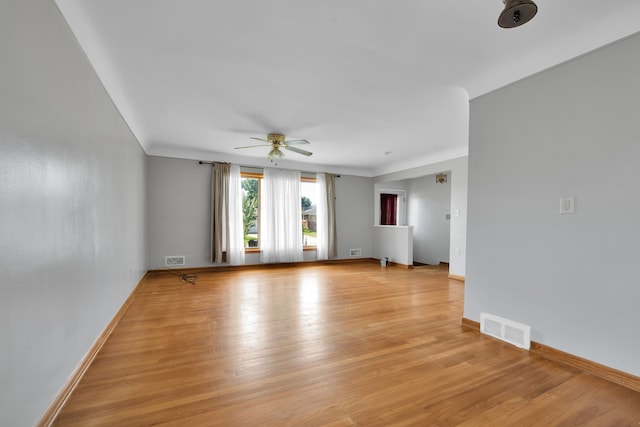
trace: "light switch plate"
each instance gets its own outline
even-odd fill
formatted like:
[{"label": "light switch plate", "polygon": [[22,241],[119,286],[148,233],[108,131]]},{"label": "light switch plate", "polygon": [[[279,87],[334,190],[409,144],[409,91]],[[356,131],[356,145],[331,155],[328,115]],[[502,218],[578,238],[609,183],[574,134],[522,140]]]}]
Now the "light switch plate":
[{"label": "light switch plate", "polygon": [[575,213],[575,197],[571,196],[572,197],[561,197],[560,200],[560,214],[571,214]]}]

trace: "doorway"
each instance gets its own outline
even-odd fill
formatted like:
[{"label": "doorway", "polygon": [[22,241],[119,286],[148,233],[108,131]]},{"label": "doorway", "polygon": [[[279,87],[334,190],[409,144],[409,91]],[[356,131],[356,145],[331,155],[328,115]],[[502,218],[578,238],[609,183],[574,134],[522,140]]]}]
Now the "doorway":
[{"label": "doorway", "polygon": [[408,223],[413,226],[413,257],[415,265],[433,265],[448,264],[450,255],[451,201],[451,171],[445,171],[437,174],[433,174],[407,180],[407,197]]}]

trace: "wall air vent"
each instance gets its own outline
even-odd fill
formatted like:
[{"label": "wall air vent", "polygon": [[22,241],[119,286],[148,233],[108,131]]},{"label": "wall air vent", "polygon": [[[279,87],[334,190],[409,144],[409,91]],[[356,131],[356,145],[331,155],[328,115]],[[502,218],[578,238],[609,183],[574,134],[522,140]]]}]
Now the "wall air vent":
[{"label": "wall air vent", "polygon": [[530,349],[530,326],[526,325],[486,313],[481,313],[480,320],[480,328],[481,332],[521,348],[528,350]]},{"label": "wall air vent", "polygon": [[181,266],[185,266],[186,262],[186,257],[184,256],[165,256],[165,266],[168,267]]},{"label": "wall air vent", "polygon": [[353,257],[360,257],[361,255],[361,249],[359,248],[357,249],[350,249],[350,256]]}]

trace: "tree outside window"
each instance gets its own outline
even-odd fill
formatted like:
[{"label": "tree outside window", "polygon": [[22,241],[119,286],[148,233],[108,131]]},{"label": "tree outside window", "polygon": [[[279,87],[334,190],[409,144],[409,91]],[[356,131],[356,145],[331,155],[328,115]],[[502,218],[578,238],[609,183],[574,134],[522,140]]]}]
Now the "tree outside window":
[{"label": "tree outside window", "polygon": [[317,240],[317,232],[316,207],[314,200],[316,197],[316,183],[314,178],[312,179],[306,178],[301,181],[301,188],[302,223],[303,239],[303,247],[315,247]]},{"label": "tree outside window", "polygon": [[241,184],[243,192],[242,207],[244,235],[245,247],[259,247],[259,234],[258,230],[259,210],[259,178],[251,177],[242,177]]}]

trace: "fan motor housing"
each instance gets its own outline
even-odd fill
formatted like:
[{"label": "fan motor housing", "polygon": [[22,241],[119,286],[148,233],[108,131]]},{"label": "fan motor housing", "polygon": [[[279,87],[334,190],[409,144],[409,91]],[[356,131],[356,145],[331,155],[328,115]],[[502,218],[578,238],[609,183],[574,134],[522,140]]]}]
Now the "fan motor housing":
[{"label": "fan motor housing", "polygon": [[285,137],[283,134],[275,133],[269,133],[267,137],[268,141],[270,141],[272,143],[280,144],[284,143],[285,139]]}]

